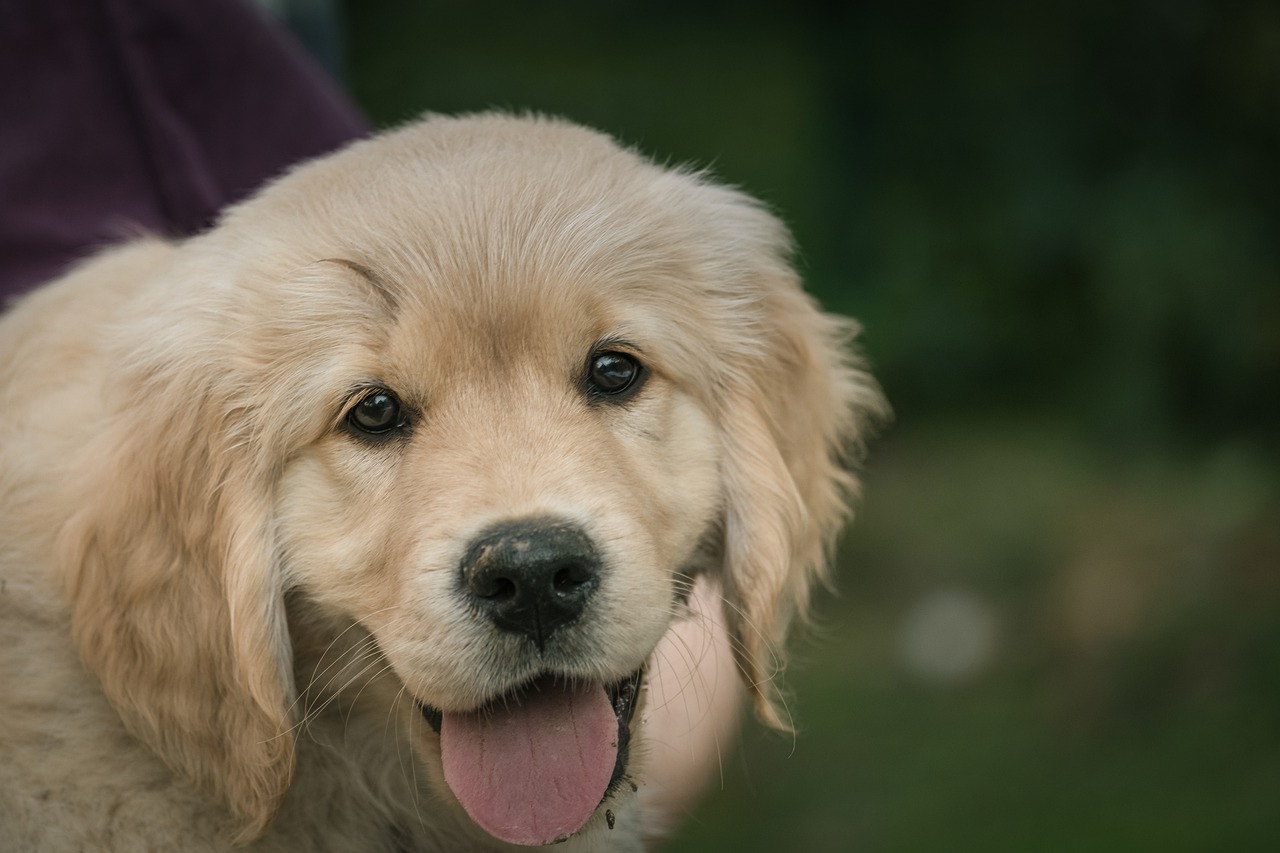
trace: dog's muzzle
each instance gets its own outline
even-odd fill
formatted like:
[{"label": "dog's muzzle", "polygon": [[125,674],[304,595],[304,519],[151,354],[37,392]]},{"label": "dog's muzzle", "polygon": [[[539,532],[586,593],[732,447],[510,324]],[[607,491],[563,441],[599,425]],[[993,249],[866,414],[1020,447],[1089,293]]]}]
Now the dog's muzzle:
[{"label": "dog's muzzle", "polygon": [[[424,718],[439,735],[445,781],[474,822],[495,837],[513,844],[540,845],[562,840],[581,829],[622,780],[628,763],[632,721],[643,681],[643,668],[610,685],[567,676],[550,664],[542,674],[468,712],[446,712],[419,702]],[[474,612],[497,628],[495,638],[521,638],[531,644],[530,654],[543,659],[552,640],[582,618],[601,581],[602,563],[591,538],[578,526],[554,519],[526,519],[492,526],[474,539],[459,566],[461,592]]]}]

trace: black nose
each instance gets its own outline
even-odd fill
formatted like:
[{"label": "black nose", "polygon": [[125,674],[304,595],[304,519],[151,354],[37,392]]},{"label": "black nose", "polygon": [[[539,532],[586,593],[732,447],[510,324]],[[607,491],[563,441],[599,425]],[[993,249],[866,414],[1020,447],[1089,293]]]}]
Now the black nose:
[{"label": "black nose", "polygon": [[466,589],[475,605],[500,629],[529,637],[541,651],[554,632],[580,618],[599,581],[600,560],[590,538],[575,525],[546,520],[529,520],[503,524],[489,529],[476,538],[462,561],[462,575]]}]

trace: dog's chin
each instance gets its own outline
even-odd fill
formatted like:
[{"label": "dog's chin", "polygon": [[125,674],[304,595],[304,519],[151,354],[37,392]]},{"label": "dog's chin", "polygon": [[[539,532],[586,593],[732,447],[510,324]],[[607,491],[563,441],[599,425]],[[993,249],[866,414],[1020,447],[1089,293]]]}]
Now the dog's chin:
[{"label": "dog's chin", "polygon": [[624,781],[630,755],[631,727],[644,679],[644,667],[612,684],[586,682],[547,672],[467,712],[446,712],[420,701],[421,714],[440,738],[440,752],[446,782],[473,822],[498,839],[520,845],[542,845],[564,840],[582,828],[601,805]]}]

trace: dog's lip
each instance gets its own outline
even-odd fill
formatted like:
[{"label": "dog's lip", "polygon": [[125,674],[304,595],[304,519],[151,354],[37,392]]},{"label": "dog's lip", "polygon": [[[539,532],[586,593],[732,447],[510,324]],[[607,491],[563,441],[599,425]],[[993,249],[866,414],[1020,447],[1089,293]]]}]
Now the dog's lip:
[{"label": "dog's lip", "polygon": [[[601,684],[601,689],[605,690],[618,720],[618,748],[616,761],[604,800],[612,793],[623,780],[629,760],[629,746],[631,738],[631,726],[645,677],[645,669],[643,665],[631,673],[611,684]],[[562,683],[581,680],[555,673],[547,672],[530,679],[514,689],[492,698],[479,707],[484,708],[502,704],[517,698],[524,692],[538,689],[539,684]],[[444,715],[442,710],[421,700],[415,700],[425,720],[436,734],[440,734]]]}]

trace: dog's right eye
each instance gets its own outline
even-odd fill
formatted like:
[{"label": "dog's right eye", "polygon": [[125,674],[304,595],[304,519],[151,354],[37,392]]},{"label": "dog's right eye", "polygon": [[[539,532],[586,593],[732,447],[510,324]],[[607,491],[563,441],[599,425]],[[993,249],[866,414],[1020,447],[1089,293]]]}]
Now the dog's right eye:
[{"label": "dog's right eye", "polygon": [[636,357],[626,352],[609,350],[595,354],[588,363],[586,381],[588,390],[595,395],[622,400],[627,398],[638,389],[644,378],[643,367]]},{"label": "dog's right eye", "polygon": [[350,411],[347,417],[348,424],[358,432],[374,436],[380,436],[404,426],[406,422],[402,405],[393,393],[383,388],[366,394]]}]

